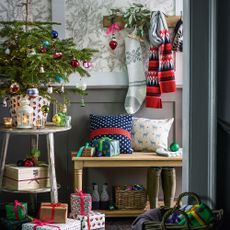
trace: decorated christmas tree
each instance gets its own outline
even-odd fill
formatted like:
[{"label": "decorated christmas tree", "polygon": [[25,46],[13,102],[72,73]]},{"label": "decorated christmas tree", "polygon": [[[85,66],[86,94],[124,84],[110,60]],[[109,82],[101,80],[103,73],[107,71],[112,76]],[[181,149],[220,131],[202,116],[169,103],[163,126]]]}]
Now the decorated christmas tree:
[{"label": "decorated christmas tree", "polygon": [[[77,72],[79,77],[89,76],[88,70],[91,66],[91,59],[96,50],[88,48],[78,50],[72,39],[59,39],[58,35],[58,31],[52,30],[52,26],[58,23],[51,22],[29,21],[28,18],[28,0],[25,5],[27,10],[25,20],[21,21],[0,21],[0,96],[14,95],[37,94],[39,89],[39,94],[49,98],[50,99],[54,98],[53,92],[59,93],[64,95],[64,85],[68,80],[69,73]],[[79,94],[84,94],[84,89],[79,86],[76,90]]]}]

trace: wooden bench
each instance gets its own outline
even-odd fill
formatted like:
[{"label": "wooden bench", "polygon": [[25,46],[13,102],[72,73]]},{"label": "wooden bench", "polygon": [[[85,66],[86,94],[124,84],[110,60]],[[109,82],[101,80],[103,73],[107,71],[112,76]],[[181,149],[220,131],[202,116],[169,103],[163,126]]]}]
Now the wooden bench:
[{"label": "wooden bench", "polygon": [[[135,152],[132,154],[120,154],[119,156],[111,157],[76,157],[76,152],[72,154],[72,159],[74,163],[74,187],[79,190],[82,190],[83,168],[106,168],[121,167],[125,168],[138,167],[146,168],[151,167],[182,167],[182,157],[163,157],[159,156],[154,153],[140,152]],[[107,217],[127,217],[136,216],[143,212],[143,210],[123,210],[107,211],[106,209],[105,213]]]}]

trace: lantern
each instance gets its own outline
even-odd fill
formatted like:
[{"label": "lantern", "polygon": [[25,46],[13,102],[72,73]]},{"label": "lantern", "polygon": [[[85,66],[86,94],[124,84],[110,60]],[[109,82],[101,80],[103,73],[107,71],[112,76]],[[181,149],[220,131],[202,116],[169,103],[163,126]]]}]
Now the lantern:
[{"label": "lantern", "polygon": [[21,106],[18,107],[17,112],[17,128],[23,128],[27,129],[28,128],[32,128],[33,126],[33,109],[30,105],[29,107],[30,101],[25,98],[21,100]]}]

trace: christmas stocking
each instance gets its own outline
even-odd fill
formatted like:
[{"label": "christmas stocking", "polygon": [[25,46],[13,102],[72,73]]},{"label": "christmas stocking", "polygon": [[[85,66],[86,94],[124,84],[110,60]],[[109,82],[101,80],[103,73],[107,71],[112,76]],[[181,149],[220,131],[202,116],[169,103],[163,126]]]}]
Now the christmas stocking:
[{"label": "christmas stocking", "polygon": [[146,90],[146,82],[144,68],[140,43],[139,41],[132,39],[127,37],[126,39],[125,37],[125,47],[126,61],[128,73],[129,83],[129,88],[126,96],[125,103],[125,109],[128,114],[133,114],[137,112],[141,106],[145,98]]}]

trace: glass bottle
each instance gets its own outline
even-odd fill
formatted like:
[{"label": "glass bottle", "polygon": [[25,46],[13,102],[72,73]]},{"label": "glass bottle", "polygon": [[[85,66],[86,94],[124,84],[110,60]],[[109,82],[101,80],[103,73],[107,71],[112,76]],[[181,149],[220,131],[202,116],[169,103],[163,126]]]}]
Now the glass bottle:
[{"label": "glass bottle", "polygon": [[98,185],[95,183],[91,184],[93,185],[92,200],[92,209],[95,210],[99,209],[100,205],[100,196],[98,190]]},{"label": "glass bottle", "polygon": [[102,187],[101,198],[101,204],[100,208],[103,210],[107,210],[109,205],[109,199],[108,188],[108,184],[106,183],[104,183]]}]

